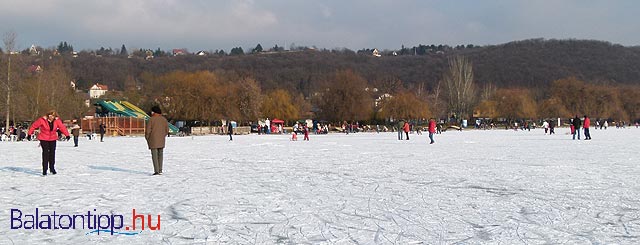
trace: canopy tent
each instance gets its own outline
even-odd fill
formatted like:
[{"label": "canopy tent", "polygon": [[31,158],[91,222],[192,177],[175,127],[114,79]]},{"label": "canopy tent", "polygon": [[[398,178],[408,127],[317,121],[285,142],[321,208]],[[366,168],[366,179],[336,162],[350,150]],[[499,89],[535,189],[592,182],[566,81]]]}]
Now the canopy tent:
[{"label": "canopy tent", "polygon": [[279,119],[275,119],[275,118],[271,120],[271,133],[284,133],[282,132],[282,128],[284,125],[284,121]]}]

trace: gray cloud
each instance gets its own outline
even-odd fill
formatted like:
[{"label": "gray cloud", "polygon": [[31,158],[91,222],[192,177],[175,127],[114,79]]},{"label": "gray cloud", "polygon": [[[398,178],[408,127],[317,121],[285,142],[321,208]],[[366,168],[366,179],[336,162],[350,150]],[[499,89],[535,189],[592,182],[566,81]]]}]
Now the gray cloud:
[{"label": "gray cloud", "polygon": [[413,0],[399,1],[383,0],[323,1],[301,0],[235,0],[229,1],[185,0],[122,0],[100,1],[65,0],[36,1],[0,0],[0,34],[12,30],[17,33],[20,48],[25,48],[33,44],[49,47],[63,41],[69,42],[77,49],[95,49],[101,47],[119,48],[123,43],[129,48],[160,48],[166,50],[173,48],[187,48],[191,50],[229,49],[238,46],[249,49],[260,43],[266,48],[276,44],[286,46],[292,43],[325,48],[344,47],[354,49],[367,48],[396,49],[403,45],[410,46],[420,44],[495,44],[530,38],[570,38],[603,40],[626,45],[640,45],[639,22],[635,21],[635,10],[640,8],[640,1],[580,1],[576,0],[550,1],[503,0],[489,1],[462,0],[458,1]]}]

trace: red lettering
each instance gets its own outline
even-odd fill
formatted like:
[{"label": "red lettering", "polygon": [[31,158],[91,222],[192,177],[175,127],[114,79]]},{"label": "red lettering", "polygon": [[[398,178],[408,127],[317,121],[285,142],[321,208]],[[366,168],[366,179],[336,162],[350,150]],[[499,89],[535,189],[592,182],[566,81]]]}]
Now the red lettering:
[{"label": "red lettering", "polygon": [[143,214],[136,215],[136,211],[134,208],[132,211],[132,229],[135,230],[136,230],[136,221],[139,217],[141,221],[141,228],[143,231],[145,227],[144,222],[145,218]]}]

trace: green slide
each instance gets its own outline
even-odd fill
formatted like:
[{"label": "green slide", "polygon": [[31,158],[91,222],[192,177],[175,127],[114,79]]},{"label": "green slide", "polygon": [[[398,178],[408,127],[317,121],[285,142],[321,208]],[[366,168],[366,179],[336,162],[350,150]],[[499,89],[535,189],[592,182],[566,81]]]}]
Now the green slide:
[{"label": "green slide", "polygon": [[[145,120],[149,120],[149,115],[141,109],[133,104],[126,101],[117,101],[113,100],[111,101],[99,100],[97,103],[104,109],[111,113],[114,113],[121,116],[126,117],[144,118]],[[177,134],[179,130],[175,125],[169,124],[169,130],[170,134]]]}]

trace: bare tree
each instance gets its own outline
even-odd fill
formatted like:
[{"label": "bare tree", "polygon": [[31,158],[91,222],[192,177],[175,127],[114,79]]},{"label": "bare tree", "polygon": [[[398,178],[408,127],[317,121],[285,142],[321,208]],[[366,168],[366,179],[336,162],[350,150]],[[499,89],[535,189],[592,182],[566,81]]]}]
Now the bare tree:
[{"label": "bare tree", "polygon": [[7,73],[7,78],[5,86],[7,90],[7,95],[5,109],[6,107],[6,118],[5,131],[8,136],[9,134],[10,119],[11,97],[11,90],[12,92],[11,83],[11,54],[14,50],[15,46],[15,42],[17,35],[15,32],[11,31],[7,33],[6,32],[3,41],[8,58]]},{"label": "bare tree", "polygon": [[367,81],[354,71],[350,70],[344,70],[342,71],[337,71],[333,80],[329,81],[322,96],[322,99],[319,105],[320,113],[320,117],[326,120],[334,122],[340,122],[344,120],[364,120],[369,118],[373,110],[374,103],[369,93],[365,90],[367,86]]},{"label": "bare tree", "polygon": [[460,118],[464,118],[468,117],[473,105],[475,98],[475,87],[473,81],[473,71],[471,63],[465,58],[461,56],[455,56],[449,60],[449,70],[444,73],[443,82],[445,92],[446,100],[448,104],[449,112],[457,114]]},{"label": "bare tree", "polygon": [[440,104],[442,89],[441,87],[442,81],[439,81],[433,91],[433,97],[432,106],[431,106],[435,117],[438,118],[440,117],[442,113],[441,112]]},{"label": "bare tree", "polygon": [[481,92],[480,99],[484,101],[490,99],[497,90],[496,86],[492,83],[485,83]]}]

